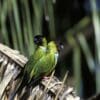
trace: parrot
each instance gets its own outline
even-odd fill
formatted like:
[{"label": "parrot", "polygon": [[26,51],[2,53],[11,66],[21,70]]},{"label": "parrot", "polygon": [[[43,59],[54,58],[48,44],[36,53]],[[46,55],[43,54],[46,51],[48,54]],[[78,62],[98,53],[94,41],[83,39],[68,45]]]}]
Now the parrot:
[{"label": "parrot", "polygon": [[30,74],[30,80],[33,76],[35,80],[36,79],[41,76],[46,76],[50,74],[54,69],[56,65],[58,60],[59,54],[56,43],[54,41],[50,41],[47,46],[47,51],[45,55],[35,64]]},{"label": "parrot", "polygon": [[14,93],[11,93],[10,97],[9,95],[9,100],[13,100],[13,99],[15,96],[17,92],[17,90],[18,92],[20,88],[21,89],[28,83],[30,83],[28,82],[32,79],[29,79],[30,74],[32,70],[34,67],[35,63],[36,63],[40,60],[38,59],[42,59],[40,58],[45,55],[47,47],[47,41],[45,37],[41,35],[36,35],[34,38],[34,44],[37,46],[35,51],[29,58],[29,59],[25,65],[23,70],[22,71],[18,76],[18,77],[15,79],[20,78],[21,82],[20,83],[17,87]]},{"label": "parrot", "polygon": [[[47,49],[45,54],[39,59],[38,59],[37,63],[35,63],[31,69],[29,74],[28,75],[28,79],[29,79],[28,83],[30,83],[31,80],[33,80],[33,84],[36,80],[40,79],[45,76],[49,75],[54,69],[57,63],[59,55],[58,49],[56,43],[54,41],[50,41],[47,46]],[[26,69],[25,71],[27,71]]]}]

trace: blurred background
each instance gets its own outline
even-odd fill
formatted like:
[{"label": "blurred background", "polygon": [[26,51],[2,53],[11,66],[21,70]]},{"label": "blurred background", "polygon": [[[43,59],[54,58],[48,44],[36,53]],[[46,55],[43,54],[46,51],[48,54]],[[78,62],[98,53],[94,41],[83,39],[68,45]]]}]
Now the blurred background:
[{"label": "blurred background", "polygon": [[5,44],[14,49],[18,50],[24,55],[28,57],[34,52],[35,48],[33,41],[33,36],[41,34],[47,37],[48,41],[53,40],[57,41],[58,43],[61,42],[63,43],[64,47],[63,51],[61,52],[60,53],[59,61],[56,68],[56,72],[55,74],[61,81],[68,69],[69,73],[68,79],[66,82],[67,85],[71,85],[75,87],[76,90],[78,95],[83,98],[88,98],[95,94],[100,93],[100,42],[100,38],[99,40],[100,34],[100,0],[0,0],[0,43],[1,43]]}]

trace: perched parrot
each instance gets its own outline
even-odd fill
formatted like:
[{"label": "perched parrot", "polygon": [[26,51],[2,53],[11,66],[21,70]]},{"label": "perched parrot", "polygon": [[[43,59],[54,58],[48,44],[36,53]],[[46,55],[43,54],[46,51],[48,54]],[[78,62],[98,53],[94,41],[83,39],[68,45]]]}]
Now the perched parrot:
[{"label": "perched parrot", "polygon": [[30,80],[33,76],[35,80],[36,79],[39,77],[44,76],[45,76],[49,75],[54,69],[57,63],[58,58],[59,54],[58,51],[57,46],[54,41],[52,41],[48,43],[47,47],[47,51],[45,55],[39,60],[38,61],[34,66],[30,74]]},{"label": "perched parrot", "polygon": [[14,96],[15,96],[17,91],[21,91],[19,90],[21,89],[32,80],[29,78],[30,74],[33,69],[35,64],[45,55],[47,48],[47,42],[46,38],[40,35],[38,35],[34,37],[34,44],[37,46],[35,51],[30,57],[28,61],[25,65],[24,67],[24,71],[19,75],[18,74],[18,78],[20,78],[21,82],[20,83],[16,89],[14,93],[13,93],[9,96],[9,100],[13,100]]}]

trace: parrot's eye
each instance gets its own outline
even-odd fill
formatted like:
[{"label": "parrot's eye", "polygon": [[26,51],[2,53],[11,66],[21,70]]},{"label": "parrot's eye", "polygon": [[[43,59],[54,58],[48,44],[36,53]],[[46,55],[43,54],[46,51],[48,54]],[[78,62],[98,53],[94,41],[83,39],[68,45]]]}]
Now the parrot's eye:
[{"label": "parrot's eye", "polygon": [[42,45],[43,40],[43,36],[41,35],[36,35],[34,38],[34,43],[38,45]]},{"label": "parrot's eye", "polygon": [[63,50],[64,49],[64,45],[61,43],[60,42],[57,46],[59,52]]}]

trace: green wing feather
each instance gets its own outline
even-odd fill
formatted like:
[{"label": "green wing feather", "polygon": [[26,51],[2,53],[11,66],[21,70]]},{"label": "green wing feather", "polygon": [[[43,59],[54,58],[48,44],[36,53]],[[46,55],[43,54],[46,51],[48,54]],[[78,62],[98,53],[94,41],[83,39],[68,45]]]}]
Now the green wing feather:
[{"label": "green wing feather", "polygon": [[[32,70],[33,69],[35,64],[40,60],[38,59],[42,59],[40,58],[45,55],[46,52],[47,51],[41,48],[38,48],[35,53],[31,56],[30,56],[29,60],[26,64],[25,66],[25,70],[24,71],[29,73],[30,74]],[[44,47],[43,46],[43,48],[44,48]],[[46,49],[46,48],[45,47],[45,49]]]}]

